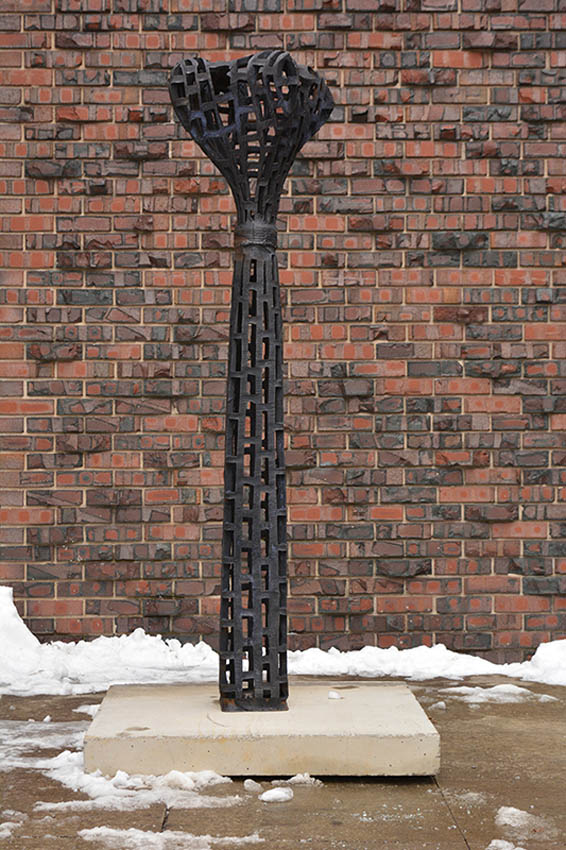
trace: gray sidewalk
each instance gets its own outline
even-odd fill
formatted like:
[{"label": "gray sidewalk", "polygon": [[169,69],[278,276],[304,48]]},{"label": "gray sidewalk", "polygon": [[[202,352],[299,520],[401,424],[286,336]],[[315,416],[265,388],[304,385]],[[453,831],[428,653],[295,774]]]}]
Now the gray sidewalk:
[{"label": "gray sidewalk", "polygon": [[[518,704],[482,704],[474,708],[441,691],[458,682],[438,681],[410,685],[441,734],[442,768],[437,778],[380,781],[326,780],[322,786],[294,786],[294,797],[290,802],[266,804],[244,790],[242,781],[216,786],[203,793],[217,797],[239,794],[243,801],[227,808],[167,808],[162,804],[135,811],[34,811],[34,803],[86,799],[35,770],[19,768],[0,773],[0,810],[12,810],[28,815],[21,825],[0,842],[0,850],[89,850],[134,847],[124,840],[82,840],[77,831],[102,826],[123,830],[134,828],[162,834],[162,839],[153,837],[146,847],[162,850],[194,850],[225,847],[324,850],[482,850],[540,850],[566,850],[566,688],[516,682],[530,690],[534,697]],[[42,720],[49,713],[53,721],[84,722],[85,716],[72,712],[79,705],[100,701],[102,695],[75,697],[1,698],[0,721]],[[477,676],[463,684],[490,687],[511,680]],[[255,833],[265,841],[223,842],[221,836],[249,836]],[[558,701],[541,702],[534,698],[542,693],[556,697]],[[446,710],[430,707],[440,700],[446,701]],[[42,756],[54,757],[58,751],[41,752]],[[201,842],[195,836],[213,836]],[[11,818],[0,814],[0,823]]]}]

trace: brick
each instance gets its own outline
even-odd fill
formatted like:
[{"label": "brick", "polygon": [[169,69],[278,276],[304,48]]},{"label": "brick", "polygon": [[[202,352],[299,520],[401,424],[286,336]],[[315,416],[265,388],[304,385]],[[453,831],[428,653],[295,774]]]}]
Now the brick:
[{"label": "brick", "polygon": [[331,120],[301,151],[283,197],[278,221],[285,338],[291,644],[300,647],[414,646],[437,643],[507,661],[520,660],[541,641],[564,633],[563,579],[566,561],[562,432],[566,426],[564,254],[566,215],[558,123],[565,118],[564,36],[548,9],[525,0],[516,16],[497,0],[466,0],[460,16],[455,0],[348,0],[343,4],[301,0],[209,0],[114,0],[58,0],[54,3],[5,0],[1,102],[3,157],[0,162],[3,288],[0,294],[0,429],[2,505],[0,581],[14,584],[28,621],[40,636],[80,637],[138,628],[216,645],[222,508],[224,403],[234,207],[226,182],[173,121],[166,88],[170,64],[188,51],[219,59],[272,46],[295,50],[330,81],[337,104]]},{"label": "brick", "polygon": [[495,536],[504,538],[507,537],[518,537],[522,539],[527,538],[541,538],[546,539],[548,532],[547,524],[543,522],[511,522],[502,524],[497,523],[493,525],[493,532]]},{"label": "brick", "polygon": [[163,159],[168,155],[168,147],[166,143],[147,143],[125,142],[114,145],[115,158],[119,159],[131,160],[138,162]]},{"label": "brick", "polygon": [[250,14],[225,14],[207,13],[202,15],[201,20],[201,26],[203,31],[216,31],[247,32],[255,30],[255,25],[254,16]]},{"label": "brick", "polygon": [[28,160],[25,164],[25,173],[27,177],[47,180],[61,178],[79,177],[81,173],[81,162],[74,160],[63,161],[39,160]]}]

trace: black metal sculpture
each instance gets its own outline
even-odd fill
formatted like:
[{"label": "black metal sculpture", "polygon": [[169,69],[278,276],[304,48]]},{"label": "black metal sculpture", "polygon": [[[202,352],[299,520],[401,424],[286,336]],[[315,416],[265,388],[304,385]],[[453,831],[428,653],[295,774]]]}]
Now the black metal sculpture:
[{"label": "black metal sculpture", "polygon": [[175,66],[170,81],[171,97],[178,120],[226,178],[236,201],[235,257],[231,310],[226,415],[225,482],[220,630],[220,691],[222,711],[285,710],[288,693],[286,660],[287,642],[286,604],[287,590],[287,556],[283,410],[282,329],[276,246],[276,220],[282,186],[298,152],[329,117],[334,105],[327,86],[311,69],[297,64],[286,51],[274,50],[224,63],[209,63],[200,57],[188,58]]}]

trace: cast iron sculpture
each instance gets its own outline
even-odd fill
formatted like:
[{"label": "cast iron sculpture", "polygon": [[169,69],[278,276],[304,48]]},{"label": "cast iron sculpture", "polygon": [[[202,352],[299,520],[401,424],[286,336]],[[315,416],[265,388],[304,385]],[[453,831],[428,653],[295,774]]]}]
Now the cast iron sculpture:
[{"label": "cast iron sculpture", "polygon": [[282,186],[298,152],[329,117],[334,105],[327,86],[311,69],[297,64],[286,51],[274,50],[227,62],[210,63],[200,57],[188,58],[175,66],[170,81],[170,94],[178,120],[226,178],[234,196],[237,212],[226,398],[225,475],[220,628],[220,694],[222,711],[286,710],[288,691],[286,660],[287,642],[286,604],[287,588],[287,553],[283,410],[282,331],[278,270],[276,220]]}]

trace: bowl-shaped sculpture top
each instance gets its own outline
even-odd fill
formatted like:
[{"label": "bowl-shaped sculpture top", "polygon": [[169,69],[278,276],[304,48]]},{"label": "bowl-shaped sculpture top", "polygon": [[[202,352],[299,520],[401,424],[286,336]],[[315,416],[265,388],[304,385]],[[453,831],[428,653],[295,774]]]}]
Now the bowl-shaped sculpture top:
[{"label": "bowl-shaped sculpture top", "polygon": [[240,223],[257,218],[274,223],[284,181],[298,151],[328,119],[334,105],[327,84],[310,68],[297,64],[287,52],[274,50],[225,62],[210,63],[199,57],[190,57],[177,64],[173,70],[170,81],[170,93],[176,115],[185,129],[224,175],[234,193]]}]

